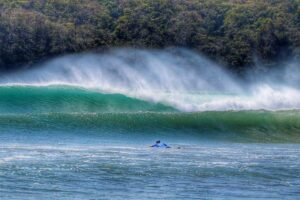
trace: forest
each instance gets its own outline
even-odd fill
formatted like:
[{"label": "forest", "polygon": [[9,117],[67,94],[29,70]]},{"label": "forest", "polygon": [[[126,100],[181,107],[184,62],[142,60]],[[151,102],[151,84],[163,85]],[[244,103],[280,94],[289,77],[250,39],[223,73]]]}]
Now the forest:
[{"label": "forest", "polygon": [[0,70],[14,69],[24,66],[28,66],[47,58],[64,54],[98,50],[115,47],[154,48],[179,47],[190,48],[213,59],[234,71],[242,72],[254,65],[257,60],[266,66],[274,66],[282,60],[300,59],[300,0],[0,0]]}]

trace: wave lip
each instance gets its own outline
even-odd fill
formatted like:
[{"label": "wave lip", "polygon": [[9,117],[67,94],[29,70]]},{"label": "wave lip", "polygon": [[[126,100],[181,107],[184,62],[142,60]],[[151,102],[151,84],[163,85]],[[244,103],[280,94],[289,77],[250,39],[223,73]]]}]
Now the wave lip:
[{"label": "wave lip", "polygon": [[51,112],[70,113],[89,113],[112,112],[143,112],[147,111],[164,112],[194,112],[217,111],[228,111],[233,110],[237,111],[246,110],[267,110],[271,111],[290,110],[296,110],[300,108],[300,91],[290,88],[278,88],[275,90],[267,85],[263,86],[256,90],[256,95],[251,95],[247,94],[239,95],[232,93],[211,93],[205,92],[201,93],[176,93],[168,92],[162,93],[158,91],[151,93],[144,93],[138,94],[130,93],[113,93],[100,90],[96,88],[86,88],[77,86],[65,85],[31,86],[33,85],[9,85],[4,86],[0,86],[0,113],[47,113]]}]

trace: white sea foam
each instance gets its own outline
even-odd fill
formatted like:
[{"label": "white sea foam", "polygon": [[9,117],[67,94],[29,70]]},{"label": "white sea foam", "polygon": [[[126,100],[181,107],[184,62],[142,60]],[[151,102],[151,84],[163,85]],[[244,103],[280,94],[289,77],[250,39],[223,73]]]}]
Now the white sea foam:
[{"label": "white sea foam", "polygon": [[266,80],[261,77],[247,83],[241,81],[211,61],[191,51],[182,49],[172,50],[148,50],[118,49],[105,53],[71,55],[55,59],[35,68],[7,75],[3,75],[0,80],[0,85],[19,85],[24,86],[29,85],[38,86],[61,85],[69,85],[91,89],[107,93],[120,93],[132,97],[139,98],[156,102],[164,102],[184,111],[229,110],[253,110],[262,109],[273,110],[300,109],[300,103],[299,74],[298,65],[294,65],[292,70],[285,70],[280,79],[276,79],[270,74]]},{"label": "white sea foam", "polygon": [[4,164],[8,162],[12,162],[17,161],[30,159],[32,158],[31,156],[23,155],[14,155],[12,156],[0,158],[0,164]]}]

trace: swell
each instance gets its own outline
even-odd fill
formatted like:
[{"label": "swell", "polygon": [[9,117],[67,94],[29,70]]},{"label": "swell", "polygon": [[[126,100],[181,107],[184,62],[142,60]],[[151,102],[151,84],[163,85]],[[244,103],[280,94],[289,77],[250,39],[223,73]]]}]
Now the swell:
[{"label": "swell", "polygon": [[105,133],[107,134],[119,132],[119,133],[148,135],[155,134],[169,134],[173,137],[186,137],[193,134],[199,139],[205,139],[222,140],[244,142],[279,142],[300,143],[300,110],[292,111],[240,111],[206,112],[191,113],[169,112],[145,112],[111,113],[62,113],[28,114],[4,114],[0,115],[0,127],[3,132],[8,131],[11,129],[18,130],[26,130],[39,131],[47,130],[48,132],[55,131],[61,131],[65,133],[77,132],[81,134],[85,134],[89,132],[95,133],[100,135]]}]

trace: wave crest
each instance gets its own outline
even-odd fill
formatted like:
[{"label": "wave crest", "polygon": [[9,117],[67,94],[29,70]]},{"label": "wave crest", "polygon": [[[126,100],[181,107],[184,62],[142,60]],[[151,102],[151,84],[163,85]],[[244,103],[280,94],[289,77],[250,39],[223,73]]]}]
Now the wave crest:
[{"label": "wave crest", "polygon": [[270,74],[268,74],[268,79],[264,78],[257,78],[248,82],[242,81],[226,71],[218,65],[199,55],[191,51],[183,49],[161,50],[117,49],[106,53],[96,54],[83,54],[67,56],[52,60],[36,68],[1,76],[0,83],[3,86],[37,86],[66,85],[95,90],[105,93],[116,93],[143,101],[165,104],[183,111],[195,112],[200,111],[255,110],[263,109],[270,110],[283,110],[300,109],[300,98],[299,79],[295,78],[295,74],[300,74],[295,65],[292,70],[284,70],[283,76]]}]

